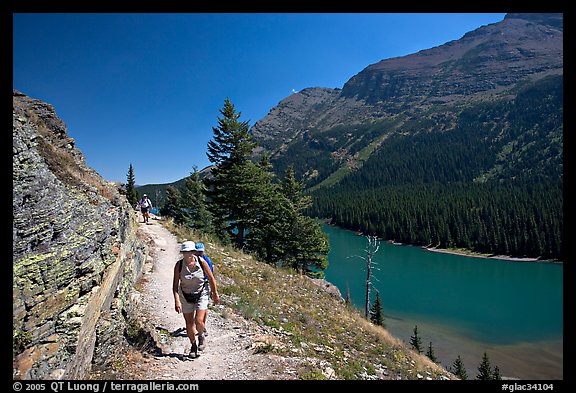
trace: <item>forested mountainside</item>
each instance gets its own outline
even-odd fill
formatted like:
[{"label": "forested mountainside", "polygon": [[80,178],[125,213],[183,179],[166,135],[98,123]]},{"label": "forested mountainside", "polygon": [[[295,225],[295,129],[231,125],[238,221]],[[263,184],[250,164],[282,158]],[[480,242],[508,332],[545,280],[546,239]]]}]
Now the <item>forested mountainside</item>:
[{"label": "forested mountainside", "polygon": [[304,176],[315,203],[307,213],[332,220],[335,224],[402,242],[442,247],[463,247],[481,252],[552,259],[562,258],[563,190],[563,14],[508,14],[502,22],[481,27],[452,42],[408,56],[384,60],[369,66],[347,82],[342,89],[306,89],[285,99],[250,129],[262,149],[272,155],[271,162],[279,175],[292,165],[298,175]]}]

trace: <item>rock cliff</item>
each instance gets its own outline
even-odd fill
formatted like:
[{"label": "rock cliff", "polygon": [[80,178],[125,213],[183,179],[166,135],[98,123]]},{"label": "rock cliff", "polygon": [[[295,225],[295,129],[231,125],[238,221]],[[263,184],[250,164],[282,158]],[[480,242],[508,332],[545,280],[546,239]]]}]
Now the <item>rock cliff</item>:
[{"label": "rock cliff", "polygon": [[506,18],[501,22],[481,27],[464,35],[461,39],[449,42],[443,45],[406,56],[383,60],[366,68],[347,82],[342,89],[342,95],[346,97],[355,97],[371,103],[378,103],[391,113],[407,109],[415,105],[422,106],[444,102],[461,101],[466,98],[496,93],[510,87],[519,82],[552,74],[563,73],[563,31],[562,14],[507,14]]},{"label": "rock cliff", "polygon": [[340,90],[316,87],[304,89],[285,98],[250,129],[261,148],[256,152],[267,151],[273,155],[294,154],[288,147],[293,143],[313,134],[331,131],[338,127],[341,131],[329,136],[335,138],[357,125],[369,125],[382,120],[396,121],[405,117],[418,121],[426,112],[440,110],[443,106],[462,104],[488,99],[498,94],[514,94],[514,88],[550,75],[563,75],[563,14],[507,14],[503,21],[478,28],[459,39],[409,55],[386,59],[370,65],[348,80]]},{"label": "rock cliff", "polygon": [[113,361],[113,354],[126,343],[124,336],[131,305],[131,291],[140,274],[147,253],[145,245],[136,237],[137,225],[136,216],[119,189],[86,165],[83,156],[67,133],[65,124],[57,116],[52,106],[13,90],[13,362],[13,376],[17,379],[87,379],[92,366]]}]

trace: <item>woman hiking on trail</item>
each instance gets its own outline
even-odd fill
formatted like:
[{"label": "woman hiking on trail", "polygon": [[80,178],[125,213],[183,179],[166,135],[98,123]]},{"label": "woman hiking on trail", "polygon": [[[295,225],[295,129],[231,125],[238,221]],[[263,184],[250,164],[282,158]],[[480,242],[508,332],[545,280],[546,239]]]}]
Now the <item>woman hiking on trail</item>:
[{"label": "woman hiking on trail", "polygon": [[[191,348],[189,353],[189,357],[198,357],[198,350],[202,351],[205,347],[204,326],[204,316],[208,306],[210,296],[215,304],[219,302],[219,297],[216,282],[209,266],[207,262],[201,257],[194,255],[196,249],[194,241],[185,241],[181,247],[181,251],[183,258],[177,262],[174,267],[173,290],[176,312],[183,313],[186,325],[186,329],[187,335],[191,343]],[[196,330],[198,330],[198,343],[196,343]],[[208,278],[208,286],[205,280],[206,275]]]}]

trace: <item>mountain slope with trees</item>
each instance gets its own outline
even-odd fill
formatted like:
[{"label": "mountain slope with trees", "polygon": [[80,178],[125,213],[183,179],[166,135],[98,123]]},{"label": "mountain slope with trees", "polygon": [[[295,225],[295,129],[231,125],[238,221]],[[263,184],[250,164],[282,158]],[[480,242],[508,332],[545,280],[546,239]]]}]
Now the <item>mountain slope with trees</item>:
[{"label": "mountain slope with trees", "polygon": [[[384,60],[368,67],[352,78],[341,88],[314,95],[315,89],[306,89],[287,98],[250,129],[256,139],[264,145],[257,154],[269,153],[276,174],[292,167],[297,178],[303,178],[314,203],[305,213],[330,220],[337,225],[405,243],[439,247],[461,247],[484,253],[562,260],[563,195],[563,14],[508,14],[503,21],[476,29],[458,40],[408,56]],[[314,110],[307,107],[306,101],[313,102]],[[298,101],[297,94],[307,96]]]},{"label": "mountain slope with trees", "polygon": [[327,257],[329,247],[327,235],[323,233],[318,222],[304,215],[303,211],[311,205],[311,197],[303,195],[304,185],[297,181],[291,168],[287,169],[282,178],[276,180],[266,154],[257,162],[252,161],[252,152],[256,144],[248,130],[248,123],[240,120],[240,115],[229,100],[225,100],[218,122],[218,127],[213,127],[214,137],[208,144],[208,156],[213,166],[202,180],[197,170],[184,180],[185,187],[183,191],[171,185],[167,187],[165,200],[160,211],[163,216],[172,217],[177,224],[187,226],[207,235],[214,236],[225,244],[232,244],[235,248],[244,250],[273,266],[290,268],[298,272],[312,276],[322,277],[328,264]]}]

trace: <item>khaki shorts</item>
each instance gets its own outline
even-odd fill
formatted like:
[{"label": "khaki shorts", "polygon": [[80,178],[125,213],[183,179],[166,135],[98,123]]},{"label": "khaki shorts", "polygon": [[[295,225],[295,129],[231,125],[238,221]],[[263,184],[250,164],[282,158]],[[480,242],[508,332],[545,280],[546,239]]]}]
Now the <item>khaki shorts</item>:
[{"label": "khaki shorts", "polygon": [[206,285],[198,302],[196,303],[191,303],[187,302],[182,292],[181,288],[177,289],[182,307],[182,312],[185,314],[191,313],[196,310],[206,310],[208,307],[210,296],[210,290],[209,285]]}]

